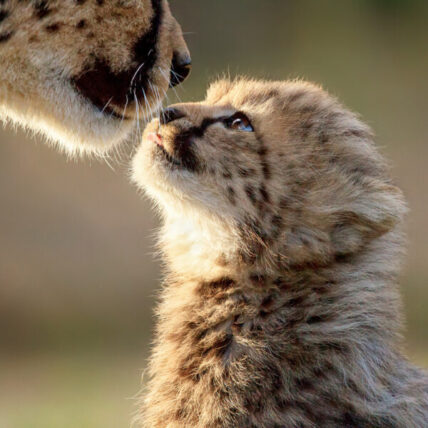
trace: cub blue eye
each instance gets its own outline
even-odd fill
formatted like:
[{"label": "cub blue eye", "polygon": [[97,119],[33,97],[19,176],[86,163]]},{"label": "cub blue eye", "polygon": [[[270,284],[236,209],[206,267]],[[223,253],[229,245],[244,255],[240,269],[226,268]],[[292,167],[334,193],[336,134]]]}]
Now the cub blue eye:
[{"label": "cub blue eye", "polygon": [[254,132],[254,129],[249,119],[244,113],[240,112],[236,113],[225,121],[226,126],[230,129],[238,131],[247,132]]}]

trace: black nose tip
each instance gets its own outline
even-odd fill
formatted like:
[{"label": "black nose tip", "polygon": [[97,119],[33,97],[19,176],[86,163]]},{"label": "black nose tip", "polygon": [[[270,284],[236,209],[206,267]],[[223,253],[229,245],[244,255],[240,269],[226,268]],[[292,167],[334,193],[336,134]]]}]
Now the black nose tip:
[{"label": "black nose tip", "polygon": [[189,55],[182,56],[175,54],[174,55],[171,66],[170,87],[176,86],[180,84],[189,76],[191,69],[191,59]]},{"label": "black nose tip", "polygon": [[163,125],[165,125],[181,118],[185,116],[185,114],[176,108],[171,107],[166,109],[161,113],[161,117],[160,122]]}]

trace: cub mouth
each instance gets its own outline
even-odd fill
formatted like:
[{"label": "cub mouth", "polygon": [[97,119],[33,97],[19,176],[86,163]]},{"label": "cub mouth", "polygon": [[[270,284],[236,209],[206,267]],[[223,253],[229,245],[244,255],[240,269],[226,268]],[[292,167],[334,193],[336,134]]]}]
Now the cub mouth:
[{"label": "cub mouth", "polygon": [[154,125],[146,134],[144,140],[149,143],[155,144],[154,150],[157,158],[166,161],[169,166],[178,167],[184,170],[194,173],[202,172],[204,167],[196,153],[195,141],[193,141],[192,134],[189,130],[184,130],[166,138],[160,134],[160,128],[158,120]]},{"label": "cub mouth", "polygon": [[145,138],[146,142],[150,143],[155,145],[155,149],[156,157],[161,159],[161,160],[165,161],[172,166],[177,167],[183,167],[183,163],[178,159],[168,152],[164,145],[163,138],[158,132],[149,132]]}]

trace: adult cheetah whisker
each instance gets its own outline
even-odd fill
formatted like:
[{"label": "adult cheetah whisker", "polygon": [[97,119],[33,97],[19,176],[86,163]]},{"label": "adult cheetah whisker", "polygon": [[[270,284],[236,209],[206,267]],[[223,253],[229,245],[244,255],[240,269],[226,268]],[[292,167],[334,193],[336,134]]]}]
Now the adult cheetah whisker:
[{"label": "adult cheetah whisker", "polygon": [[114,97],[112,96],[107,102],[104,106],[100,113],[103,114],[105,110],[111,102],[112,101]]},{"label": "adult cheetah whisker", "polygon": [[128,95],[126,95],[125,98],[126,102],[125,100],[125,105],[122,112],[120,126],[122,126],[126,113],[128,107],[129,99]]},{"label": "adult cheetah whisker", "polygon": [[136,94],[136,90],[134,90],[133,93],[134,94],[135,106],[137,121],[137,134],[138,138],[139,138],[141,134],[140,123],[140,108],[137,95]]},{"label": "adult cheetah whisker", "polygon": [[[144,118],[146,123],[147,122],[149,121],[150,111],[151,110],[146,110],[146,108],[145,107],[143,112]],[[146,93],[144,89],[142,89],[142,93],[145,101],[145,105],[147,105],[147,98]]]},{"label": "adult cheetah whisker", "polygon": [[145,62],[142,62],[138,67],[132,78],[130,82],[130,89],[134,88],[133,87],[133,84],[139,72],[145,64]]},{"label": "adult cheetah whisker", "polygon": [[[167,74],[165,70],[159,67],[158,68],[160,72],[164,77],[169,84],[170,78]],[[172,87],[172,89],[179,102],[181,103],[182,101],[175,87]],[[171,73],[176,74],[172,69],[171,72]]]}]

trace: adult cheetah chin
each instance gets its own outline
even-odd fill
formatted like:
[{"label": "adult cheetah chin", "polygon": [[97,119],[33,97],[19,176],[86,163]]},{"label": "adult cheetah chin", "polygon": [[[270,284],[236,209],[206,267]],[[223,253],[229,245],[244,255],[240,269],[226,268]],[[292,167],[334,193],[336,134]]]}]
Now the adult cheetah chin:
[{"label": "adult cheetah chin", "polygon": [[0,118],[5,122],[11,121],[43,135],[70,153],[102,153],[125,140],[134,128],[136,120],[149,117],[158,109],[169,86],[174,86],[182,82],[190,72],[190,56],[179,25],[172,15],[167,0],[2,0],[0,4]]}]

